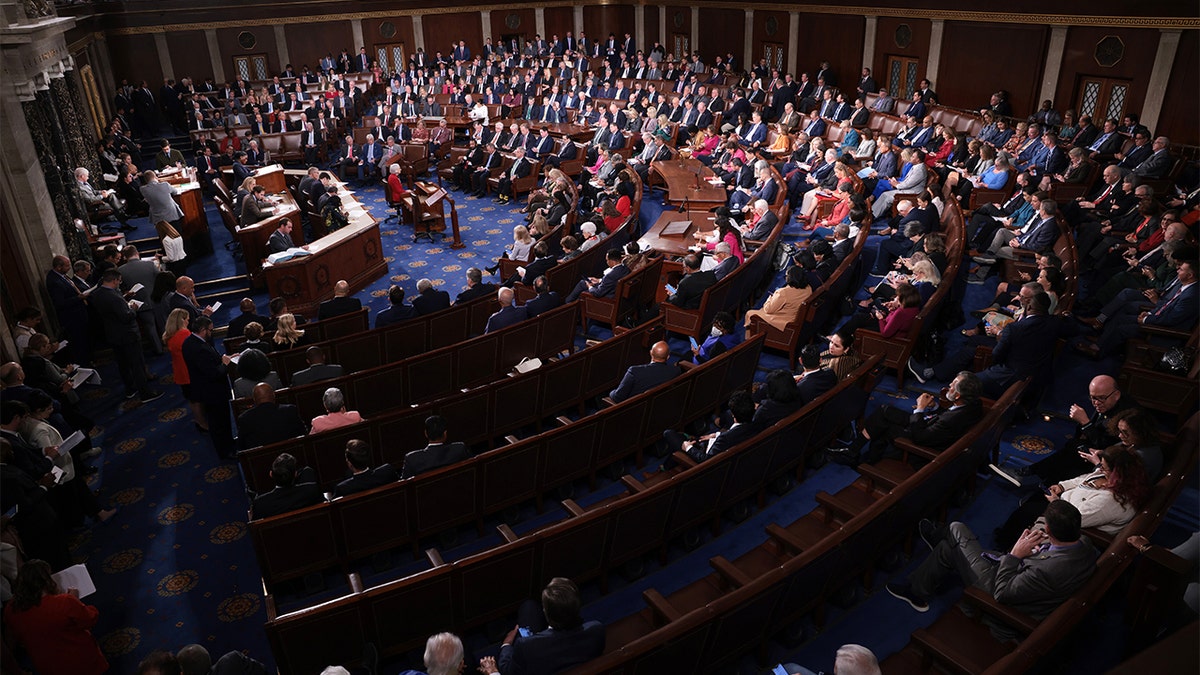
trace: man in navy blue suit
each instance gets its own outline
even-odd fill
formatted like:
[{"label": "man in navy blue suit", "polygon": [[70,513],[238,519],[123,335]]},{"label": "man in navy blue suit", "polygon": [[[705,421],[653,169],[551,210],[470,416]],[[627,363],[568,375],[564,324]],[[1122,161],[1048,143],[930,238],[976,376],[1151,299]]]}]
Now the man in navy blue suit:
[{"label": "man in navy blue suit", "polygon": [[650,351],[651,359],[649,364],[637,365],[629,367],[617,388],[610,392],[610,398],[615,402],[620,402],[651,389],[674,378],[679,372],[677,368],[667,362],[669,355],[669,345],[664,341],[659,341],[652,346]]},{"label": "man in navy blue suit", "polygon": [[800,360],[803,371],[797,380],[797,391],[802,405],[807,404],[821,395],[833,389],[838,383],[838,377],[831,369],[821,367],[821,348],[816,345],[806,345],[801,351]]},{"label": "man in navy blue suit", "polygon": [[615,291],[618,281],[629,273],[629,268],[622,263],[622,250],[617,246],[606,252],[606,264],[609,269],[601,278],[591,277],[580,280],[570,294],[566,297],[566,302],[571,302],[577,299],[584,291],[593,296],[603,298],[612,296]]},{"label": "man in navy blue suit", "polygon": [[1019,248],[1038,253],[1050,251],[1059,235],[1059,229],[1056,218],[1058,212],[1057,203],[1049,199],[1043,199],[1040,204],[1037,222],[1028,226],[1026,231],[1020,234],[1005,228],[997,231],[992,242],[987,251],[971,259],[981,267],[968,278],[970,283],[981,284],[987,277],[991,267],[1000,259],[1015,259],[1013,249]]},{"label": "man in navy blue suit", "polygon": [[[1137,335],[1139,325],[1185,330],[1192,328],[1196,322],[1198,313],[1196,259],[1179,261],[1176,273],[1177,278],[1161,295],[1151,292],[1144,294],[1134,289],[1123,291],[1105,310],[1094,325],[1103,329],[1096,345],[1081,344],[1078,349],[1089,356],[1105,356],[1117,353],[1128,339]],[[1115,304],[1117,309],[1109,308]],[[1153,301],[1153,307],[1147,307]]]},{"label": "man in navy blue suit", "polygon": [[548,280],[545,275],[539,275],[534,279],[533,287],[537,295],[525,303],[526,312],[529,318],[533,318],[543,313],[561,306],[565,303],[557,293],[551,289]]},{"label": "man in navy blue suit", "polygon": [[514,325],[527,318],[527,309],[523,306],[518,306],[514,304],[515,293],[510,287],[501,287],[497,293],[497,298],[500,305],[500,310],[492,314],[486,322],[485,333],[490,333]]},{"label": "man in navy blue suit", "polygon": [[402,287],[394,285],[389,288],[389,298],[390,306],[377,314],[374,327],[378,328],[401,322],[419,316],[415,308],[404,303],[405,293]]},{"label": "man in navy blue suit", "polygon": [[507,635],[501,647],[498,659],[487,657],[481,660],[480,670],[488,675],[550,675],[595,658],[604,651],[605,631],[603,624],[595,621],[584,622],[580,615],[581,602],[578,587],[568,578],[556,577],[542,590],[540,607],[534,601],[528,601],[518,610],[518,624]]}]

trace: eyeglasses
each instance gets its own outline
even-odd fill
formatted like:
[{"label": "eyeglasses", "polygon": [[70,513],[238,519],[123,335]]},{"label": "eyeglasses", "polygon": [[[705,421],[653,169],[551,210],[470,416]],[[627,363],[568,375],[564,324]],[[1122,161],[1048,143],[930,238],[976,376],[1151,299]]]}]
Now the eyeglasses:
[{"label": "eyeglasses", "polygon": [[1090,400],[1095,403],[1100,403],[1104,402],[1112,396],[1116,391],[1114,390],[1103,396],[1089,395]]}]

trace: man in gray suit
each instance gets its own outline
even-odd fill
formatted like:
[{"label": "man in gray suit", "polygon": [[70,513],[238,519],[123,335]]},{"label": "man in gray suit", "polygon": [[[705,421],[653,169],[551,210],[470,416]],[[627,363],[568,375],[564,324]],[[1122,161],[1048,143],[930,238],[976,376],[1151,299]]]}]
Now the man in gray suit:
[{"label": "man in gray suit", "polygon": [[89,209],[97,209],[106,206],[112,210],[113,216],[117,218],[122,230],[132,230],[136,227],[127,223],[128,218],[119,199],[114,191],[109,189],[97,190],[88,183],[89,171],[82,166],[74,170],[76,182],[76,189]]},{"label": "man in gray suit", "polygon": [[323,350],[317,346],[311,346],[306,350],[305,354],[309,367],[293,374],[291,383],[293,387],[343,376],[344,371],[342,366],[335,364],[326,364]]},{"label": "man in gray suit", "polygon": [[139,250],[133,245],[127,245],[122,250],[122,257],[127,261],[118,268],[122,279],[120,285],[122,291],[128,293],[130,289],[139,284],[143,287],[128,297],[143,304],[136,309],[137,320],[144,337],[148,338],[151,350],[156,356],[164,351],[160,335],[165,327],[157,324],[153,304],[150,297],[159,268],[153,261],[140,259]]},{"label": "man in gray suit", "polygon": [[154,171],[148,170],[141,174],[142,185],[140,191],[149,208],[149,220],[152,225],[161,222],[173,223],[185,216],[173,197],[175,190],[171,185],[160,181]]},{"label": "man in gray suit", "polygon": [[927,519],[920,522],[920,534],[934,552],[909,576],[908,583],[887,583],[887,593],[906,602],[920,613],[928,610],[928,600],[937,590],[942,579],[956,572],[965,584],[973,585],[993,595],[996,600],[1038,620],[1045,618],[1085,583],[1094,571],[1098,553],[1094,546],[1080,534],[1081,514],[1075,506],[1060,498],[1049,503],[1042,517],[1022,534],[1010,552],[1002,555],[986,553],[975,536],[965,524],[955,521],[943,532]]}]

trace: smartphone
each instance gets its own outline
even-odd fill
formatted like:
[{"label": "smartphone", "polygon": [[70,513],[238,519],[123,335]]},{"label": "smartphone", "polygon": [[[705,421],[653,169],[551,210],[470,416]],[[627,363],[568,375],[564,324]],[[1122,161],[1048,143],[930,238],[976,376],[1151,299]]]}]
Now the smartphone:
[{"label": "smartphone", "polygon": [[690,345],[693,350],[698,349],[699,349],[699,346],[697,342],[694,337],[689,337],[689,339]]},{"label": "smartphone", "polygon": [[519,627],[518,630],[520,637],[529,637],[532,635],[532,631],[526,627]]},{"label": "smartphone", "polygon": [[774,667],[772,671],[772,675],[789,675],[788,670],[781,664],[779,664]]},{"label": "smartphone", "polygon": [[665,287],[668,293],[673,295],[677,293],[677,288],[669,284],[666,284]]}]

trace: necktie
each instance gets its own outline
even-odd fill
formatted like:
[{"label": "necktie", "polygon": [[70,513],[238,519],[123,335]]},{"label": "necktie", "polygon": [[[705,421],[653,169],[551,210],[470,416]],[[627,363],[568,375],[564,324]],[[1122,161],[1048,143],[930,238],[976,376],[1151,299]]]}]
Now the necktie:
[{"label": "necktie", "polygon": [[1169,308],[1176,300],[1182,292],[1182,285],[1178,285],[1167,300],[1160,305],[1154,312],[1154,316],[1159,316]]},{"label": "necktie", "polygon": [[1091,147],[1090,150],[1097,151],[1103,143],[1110,135],[1106,133],[1101,136]]}]

